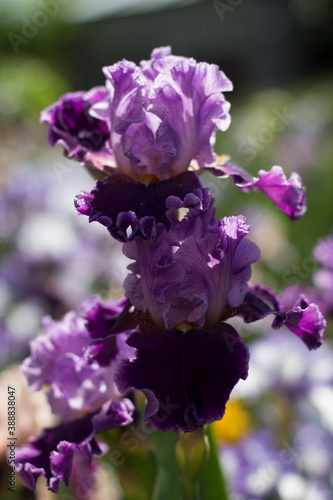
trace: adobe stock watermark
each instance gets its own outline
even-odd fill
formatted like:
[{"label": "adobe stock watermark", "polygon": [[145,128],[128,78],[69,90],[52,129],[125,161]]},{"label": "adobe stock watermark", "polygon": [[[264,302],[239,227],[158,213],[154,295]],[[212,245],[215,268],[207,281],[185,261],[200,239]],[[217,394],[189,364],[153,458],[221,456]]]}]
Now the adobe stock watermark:
[{"label": "adobe stock watermark", "polygon": [[21,45],[25,45],[38,34],[40,29],[46,26],[51,18],[55,17],[59,12],[61,6],[68,4],[71,0],[39,0],[40,9],[35,11],[33,15],[29,17],[21,17],[21,26],[20,33],[10,32],[6,35],[16,55],[17,54]]},{"label": "adobe stock watermark", "polygon": [[220,178],[214,177],[210,175],[208,180],[203,183],[203,184],[205,188],[209,188],[209,191],[211,195],[214,199],[218,201],[222,199],[223,195],[223,191],[224,192],[226,188],[230,189],[230,185],[234,184],[233,183],[229,177],[224,178]]},{"label": "adobe stock watermark", "polygon": [[284,284],[291,285],[295,285],[300,284],[306,280],[319,268],[319,264],[317,260],[311,256],[307,256],[309,257],[304,258],[301,263],[297,265],[295,264],[289,269],[285,271],[282,275],[282,279]]},{"label": "adobe stock watermark", "polygon": [[238,152],[243,155],[246,155],[246,159],[249,163],[255,158],[258,152],[263,150],[273,139],[275,134],[281,131],[297,116],[289,113],[285,105],[281,110],[275,108],[272,110],[274,115],[270,120],[267,126],[260,129],[256,136],[251,135],[245,140],[240,143],[238,147]]},{"label": "adobe stock watermark", "polygon": [[[307,451],[305,446],[301,444],[295,443],[290,444],[286,441],[282,442],[283,448],[279,450],[274,458],[268,459],[265,463],[259,464],[249,477],[247,479],[248,485],[251,490],[256,492],[266,498],[266,494],[274,488],[276,481],[292,467],[298,464],[302,457]],[[252,500],[252,494],[232,493],[228,496],[228,500]],[[256,463],[255,456],[254,458],[254,463]]]},{"label": "adobe stock watermark", "polygon": [[[154,429],[149,427],[142,420],[133,425],[127,426],[121,436],[120,441],[120,448],[126,448],[126,453],[136,453],[139,449],[141,445],[151,438],[149,437],[156,432]],[[165,422],[172,413],[176,410],[178,410],[180,405],[172,402],[169,395],[164,399],[166,400],[157,399],[159,407],[159,409],[154,418],[156,422],[161,423]],[[117,467],[122,466],[126,460],[126,455],[119,448],[110,449],[109,456],[112,464]]]},{"label": "adobe stock watermark", "polygon": [[265,493],[276,481],[282,474],[287,472],[292,465],[298,464],[302,456],[306,451],[306,446],[295,442],[291,444],[285,441],[282,443],[283,447],[278,453],[276,457],[259,467],[253,475],[251,479],[251,488],[259,493]]},{"label": "adobe stock watermark", "polygon": [[213,2],[213,6],[218,15],[222,23],[225,19],[226,14],[234,11],[236,7],[243,3],[244,0],[229,0],[225,1],[219,0],[214,0]]},{"label": "adobe stock watermark", "polygon": [[62,182],[63,181],[65,176],[72,173],[75,169],[80,168],[79,164],[78,163],[66,158],[63,158],[61,162],[57,161],[53,161],[52,164],[52,169],[58,182]]},{"label": "adobe stock watermark", "polygon": [[75,475],[71,479],[71,488],[75,491],[71,494],[67,492],[60,493],[60,500],[88,500],[92,498],[92,495],[95,498],[94,492],[98,491],[107,482],[111,480],[114,476],[112,465],[105,462],[99,462],[97,467],[88,474],[82,475]]}]

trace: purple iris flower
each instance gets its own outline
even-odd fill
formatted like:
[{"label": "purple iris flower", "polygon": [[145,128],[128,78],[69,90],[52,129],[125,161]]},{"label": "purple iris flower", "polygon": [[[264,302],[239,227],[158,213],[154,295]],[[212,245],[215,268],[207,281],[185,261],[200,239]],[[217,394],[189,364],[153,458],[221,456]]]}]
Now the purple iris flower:
[{"label": "purple iris flower", "polygon": [[45,383],[49,388],[47,395],[53,413],[62,419],[60,425],[53,429],[47,429],[37,438],[33,438],[29,444],[20,448],[17,455],[17,469],[24,484],[29,488],[34,489],[38,475],[43,474],[51,490],[57,492],[59,480],[68,484],[74,452],[81,454],[90,462],[93,454],[101,454],[102,450],[96,439],[96,435],[118,426],[127,425],[132,422],[134,407],[130,400],[122,397],[113,383],[113,377],[116,364],[121,357],[134,357],[133,349],[125,343],[126,333],[120,333],[113,339],[112,346],[108,351],[109,365],[103,368],[96,362],[89,362],[84,355],[89,342],[97,337],[102,338],[110,333],[115,325],[119,325],[119,320],[128,303],[127,299],[117,302],[104,303],[96,297],[83,304],[80,313],[68,312],[62,321],[56,322],[47,317],[44,323],[45,334],[37,337],[31,344],[31,356],[24,361],[22,368],[32,390],[39,390]]},{"label": "purple iris flower", "polygon": [[[74,148],[82,134],[86,137],[90,117],[108,130],[108,137],[97,151],[85,151],[80,161],[89,167],[95,166],[105,175],[90,193],[80,193],[75,200],[78,212],[106,226],[112,236],[124,243],[123,252],[135,262],[128,267],[131,273],[125,281],[125,292],[135,312],[124,309],[118,323],[103,337],[97,333],[91,346],[85,354],[85,360],[93,365],[97,360],[105,369],[113,359],[113,348],[119,332],[132,331],[126,343],[137,350],[135,359],[121,359],[116,369],[115,380],[119,391],[124,392],[131,388],[140,389],[147,395],[146,423],[156,429],[193,431],[205,424],[221,418],[230,392],[240,378],[246,379],[248,367],[248,351],[235,329],[225,321],[238,314],[248,323],[270,314],[275,314],[274,329],[286,325],[312,349],[320,344],[324,321],[318,310],[304,298],[289,307],[280,305],[272,292],[262,287],[248,289],[252,263],[259,259],[259,249],[245,238],[250,229],[242,216],[215,220],[212,195],[201,184],[198,174],[206,170],[220,177],[230,177],[242,189],[248,191],[251,187],[264,193],[294,221],[305,212],[304,189],[296,173],[287,180],[281,167],[274,166],[269,172],[261,171],[256,179],[237,166],[222,162],[213,150],[215,132],[229,127],[229,104],[221,93],[232,89],[231,83],[216,66],[172,55],[170,47],[155,49],[150,60],[141,62],[140,66],[125,60],[103,69],[107,79],[105,90],[92,91],[90,107],[86,93],[79,97],[86,102],[69,128],[66,122],[76,114],[65,115],[58,104],[48,110],[50,116],[56,113],[62,116]],[[49,122],[51,133],[54,122],[53,118]],[[71,102],[71,95],[63,97]],[[109,159],[104,152],[109,148]]]},{"label": "purple iris flower", "polygon": [[[52,146],[62,143],[69,156],[73,156],[90,169],[95,166],[95,174],[100,180],[91,193],[82,193],[77,197],[76,204],[79,212],[89,216],[90,221],[96,220],[107,226],[113,237],[125,242],[129,234],[147,237],[147,224],[153,223],[150,217],[155,217],[157,223],[165,223],[164,201],[170,195],[180,196],[175,185],[183,182],[187,190],[183,195],[196,192],[198,182],[195,177],[186,175],[187,170],[208,171],[220,177],[231,176],[242,189],[247,190],[252,186],[266,195],[294,221],[305,212],[305,197],[300,178],[294,173],[288,181],[280,167],[273,167],[269,172],[259,171],[259,178],[254,178],[240,168],[229,163],[220,165],[221,160],[214,151],[215,135],[217,130],[225,131],[230,124],[229,103],[225,100],[223,92],[232,90],[232,84],[217,66],[189,58],[172,55],[170,46],[153,50],[150,60],[141,62],[139,66],[125,60],[104,68],[106,87],[96,87],[86,93],[80,92],[66,94],[56,103],[43,112],[41,120],[49,126],[49,141]],[[154,193],[155,199],[161,197],[157,218],[154,213],[155,204],[147,203],[152,197],[152,191],[161,191]],[[150,188],[150,184],[167,180],[158,188]]]},{"label": "purple iris flower", "polygon": [[[234,316],[241,316],[247,324],[271,314],[275,316],[272,327],[276,329],[285,326],[302,339],[309,349],[317,348],[321,344],[325,322],[317,306],[301,296],[291,302],[284,297],[277,297],[271,290],[261,285],[247,286],[251,273],[251,264],[260,258],[260,252],[256,245],[245,238],[250,229],[242,216],[206,221],[207,211],[199,214],[185,228],[177,224],[168,231],[163,226],[159,226],[156,237],[148,241],[141,238],[135,238],[123,245],[123,252],[134,261],[129,267],[131,273],[125,280],[125,294],[135,308],[134,316],[136,327],[128,337],[127,343],[136,349],[136,358],[132,360],[122,359],[116,368],[115,381],[118,388],[122,393],[131,388],[142,390],[147,397],[146,422],[152,428],[163,430],[182,430],[192,432],[205,424],[222,418],[231,391],[237,382],[247,376],[249,355],[247,348],[236,331],[227,321]],[[102,342],[97,340],[89,360],[99,360],[101,348],[101,366],[106,365],[105,347],[111,337],[106,336]]]},{"label": "purple iris flower", "polygon": [[123,245],[125,255],[136,262],[128,266],[131,273],[124,282],[125,292],[133,305],[143,312],[148,312],[156,325],[176,329],[178,324],[189,323],[195,328],[214,325],[222,318],[226,305],[234,307],[242,303],[248,287],[247,282],[251,275],[250,264],[260,259],[260,251],[255,244],[244,238],[250,230],[243,216],[227,217],[219,221],[212,220],[211,225],[202,224],[201,217],[197,217],[196,223],[184,240],[180,240],[175,231],[162,230],[153,243],[138,239]]},{"label": "purple iris flower", "polygon": [[63,423],[53,429],[45,429],[39,437],[30,439],[29,444],[18,448],[16,456],[16,468],[24,485],[34,491],[38,477],[42,474],[47,482],[50,490],[57,493],[60,480],[68,486],[75,453],[86,460],[89,465],[94,455],[100,456],[105,451],[105,447],[97,441],[96,435],[116,427],[131,424],[134,407],[130,400],[124,399],[114,401],[102,407],[99,412],[90,413],[78,419]]},{"label": "purple iris flower", "polygon": [[126,294],[137,311],[137,327],[126,342],[137,349],[135,360],[121,360],[116,371],[115,380],[120,392],[133,388],[142,390],[147,398],[146,423],[154,429],[194,431],[205,424],[222,418],[230,392],[239,379],[247,376],[249,355],[246,347],[233,327],[223,321],[225,310],[242,304],[247,290],[247,282],[251,275],[251,264],[260,258],[260,252],[256,245],[244,238],[250,230],[243,217],[228,217],[207,226],[199,215],[183,239],[174,231],[167,231],[162,227],[154,241],[148,241],[138,238],[124,244],[123,252],[135,262],[129,266],[131,273],[124,282]]},{"label": "purple iris flower", "polygon": [[172,55],[170,46],[153,50],[151,61],[141,61],[140,68],[131,62],[124,60],[103,69],[107,79],[105,87],[97,87],[86,93],[80,92],[67,94],[42,113],[42,122],[49,125],[49,141],[51,145],[62,144],[70,155],[83,162],[87,161],[98,168],[115,167],[115,172],[125,174],[138,181],[144,176],[153,176],[161,180],[186,171],[193,159],[201,166],[211,165],[217,160],[213,148],[213,137],[216,130],[226,130],[230,122],[229,110],[230,105],[224,98],[222,92],[232,90],[232,85],[218,66]]}]

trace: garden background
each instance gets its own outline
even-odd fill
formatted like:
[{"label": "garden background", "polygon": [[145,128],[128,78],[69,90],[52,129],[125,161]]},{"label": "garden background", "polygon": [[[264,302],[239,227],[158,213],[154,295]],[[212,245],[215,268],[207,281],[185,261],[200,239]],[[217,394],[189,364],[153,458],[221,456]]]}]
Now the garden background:
[{"label": "garden background", "polygon": [[[189,1],[163,0],[152,3],[139,0],[114,1],[108,0],[1,0],[0,9],[0,310],[2,408],[5,412],[7,384],[14,383],[18,386],[18,436],[21,444],[52,420],[39,395],[29,396],[16,366],[29,352],[28,343],[41,329],[41,319],[46,313],[57,319],[95,292],[104,298],[121,296],[127,263],[119,245],[100,227],[76,216],[73,204],[74,196],[82,189],[91,190],[93,181],[80,165],[63,157],[61,147],[51,150],[47,145],[47,128],[39,123],[40,111],[67,92],[105,84],[101,68],[124,58],[138,62],[149,57],[154,47],[172,45],[173,53],[217,64],[234,84],[234,91],[225,96],[231,103],[232,123],[228,130],[217,135],[216,153],[231,156],[232,160],[255,176],[260,168],[268,170],[274,165],[282,165],[287,175],[297,170],[307,189],[308,211],[299,221],[290,224],[286,216],[258,194],[239,194],[231,181],[214,179],[207,174],[204,181],[216,199],[217,216],[244,214],[252,228],[250,237],[262,250],[262,258],[254,267],[252,282],[264,282],[278,292],[285,286],[302,284],[314,290],[314,276],[321,267],[312,254],[316,245],[333,231],[333,156],[333,95],[332,91],[333,5],[330,0],[239,0]],[[243,337],[253,345],[249,379],[236,391],[225,419],[213,427],[230,489],[230,500],[276,499],[287,500],[329,500],[333,494],[333,376],[332,319],[327,313],[326,347],[310,353],[293,338],[287,342],[282,331],[267,335],[265,326],[242,326]],[[112,464],[97,473],[96,487],[89,489],[92,500],[106,498],[104,488],[109,488],[109,499],[122,498]],[[34,498],[34,494],[22,488],[18,478],[15,494],[7,491],[6,444],[4,438],[0,445],[0,498]],[[42,478],[36,494],[38,499],[57,497],[46,491]],[[72,488],[59,492],[59,498],[81,498]],[[1,436],[6,436],[6,416],[0,415]],[[148,488],[143,487],[139,500],[149,500]],[[333,315],[333,276],[331,302]]]}]

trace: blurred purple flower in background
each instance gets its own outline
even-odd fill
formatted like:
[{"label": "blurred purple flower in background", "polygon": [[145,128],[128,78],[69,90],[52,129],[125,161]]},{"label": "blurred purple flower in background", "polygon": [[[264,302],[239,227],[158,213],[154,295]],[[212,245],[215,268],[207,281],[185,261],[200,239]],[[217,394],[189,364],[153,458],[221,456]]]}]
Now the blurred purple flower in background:
[{"label": "blurred purple flower in background", "polygon": [[75,183],[73,176],[67,174],[64,182],[56,181],[55,173],[49,170],[41,172],[34,165],[26,164],[14,169],[0,188],[1,193],[0,202],[2,249],[0,268],[0,311],[2,318],[2,333],[7,339],[8,353],[7,362],[13,358],[20,359],[28,354],[28,342],[36,333],[40,327],[42,317],[46,314],[59,318],[70,309],[75,308],[94,291],[113,294],[119,298],[122,294],[122,283],[126,275],[125,268],[127,260],[122,254],[120,246],[108,237],[98,226],[87,229],[86,225],[76,217],[72,204],[77,182],[87,184],[87,175],[77,171]]},{"label": "blurred purple flower in background", "polygon": [[39,474],[43,474],[51,490],[57,492],[60,479],[68,485],[74,452],[82,453],[90,463],[93,454],[101,455],[102,449],[94,437],[101,432],[131,423],[134,406],[129,399],[122,399],[113,382],[113,375],[117,361],[124,356],[131,359],[134,351],[124,342],[126,334],[118,335],[115,340],[111,356],[112,361],[108,367],[101,368],[97,362],[89,363],[84,356],[84,351],[93,337],[97,325],[100,336],[103,331],[99,317],[103,314],[105,334],[114,325],[125,305],[124,301],[117,303],[111,302],[104,304],[97,298],[83,304],[80,315],[70,311],[60,322],[55,322],[48,318],[44,320],[45,333],[31,342],[31,354],[22,365],[22,369],[32,390],[40,390],[45,383],[49,388],[47,395],[53,413],[61,418],[61,424],[53,429],[47,429],[37,438],[31,439],[29,445],[19,448],[17,456],[17,469],[24,484],[34,490]]},{"label": "blurred purple flower in background", "polygon": [[323,312],[332,316],[333,314],[333,236],[331,235],[320,241],[315,248],[313,253],[315,258],[323,267],[323,268],[315,272],[313,276],[313,281],[316,289],[319,293],[318,301]]},{"label": "blurred purple flower in background", "polygon": [[333,466],[333,430],[331,416],[333,405],[333,392],[332,388],[333,376],[333,355],[332,346],[328,343],[314,356],[284,330],[277,335],[266,333],[266,325],[261,325],[265,337],[251,343],[251,366],[247,383],[236,387],[233,398],[240,398],[255,417],[255,427],[233,444],[223,443],[220,453],[221,459],[229,478],[231,489],[237,499],[254,498],[258,500],[276,498],[283,500],[309,500],[313,498],[320,500],[327,500],[331,498],[330,472]]}]

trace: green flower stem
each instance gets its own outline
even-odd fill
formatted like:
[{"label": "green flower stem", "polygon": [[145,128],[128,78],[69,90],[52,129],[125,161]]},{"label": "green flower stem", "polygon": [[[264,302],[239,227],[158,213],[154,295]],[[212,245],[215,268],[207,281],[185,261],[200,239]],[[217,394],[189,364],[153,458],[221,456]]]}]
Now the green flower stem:
[{"label": "green flower stem", "polygon": [[181,482],[182,490],[182,500],[200,500],[199,493],[198,485],[196,481],[183,478],[182,478]]},{"label": "green flower stem", "polygon": [[119,428],[98,435],[99,439],[108,444],[110,450],[108,455],[104,455],[103,459],[113,467],[123,491],[126,500],[151,500],[156,472],[156,461],[149,439],[148,433],[145,433],[143,428],[132,425],[125,428]]},{"label": "green flower stem", "polygon": [[209,442],[209,454],[200,476],[200,490],[202,497],[206,500],[228,500],[227,490],[224,477],[218,457],[216,446],[211,430],[211,426],[207,426],[207,430],[206,434]]},{"label": "green flower stem", "polygon": [[180,476],[182,488],[183,500],[199,500],[199,488],[198,479],[203,466],[207,457],[208,445],[203,428],[191,433],[184,433],[180,431],[178,441],[176,447],[176,456],[180,473]]},{"label": "green flower stem", "polygon": [[150,436],[153,443],[158,469],[157,477],[155,483],[152,500],[181,500],[181,487],[179,479],[179,473],[175,457],[175,449],[177,441],[177,434],[173,432],[169,432],[153,431]]}]

